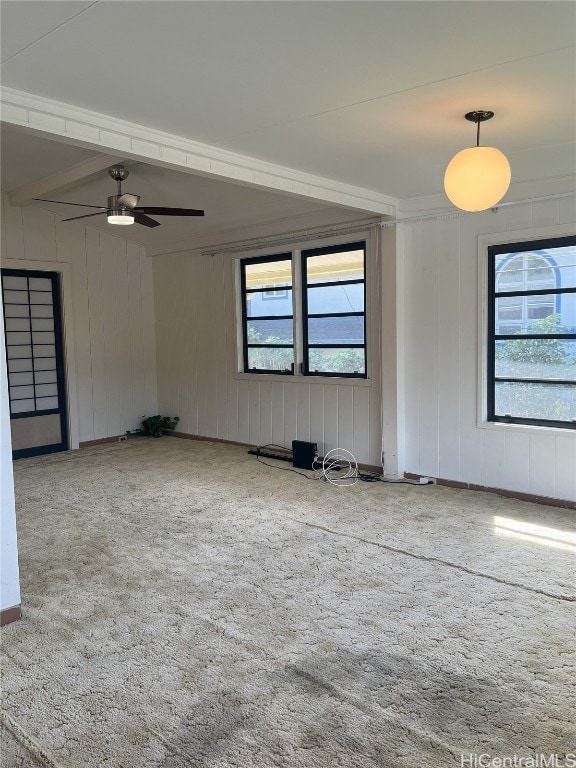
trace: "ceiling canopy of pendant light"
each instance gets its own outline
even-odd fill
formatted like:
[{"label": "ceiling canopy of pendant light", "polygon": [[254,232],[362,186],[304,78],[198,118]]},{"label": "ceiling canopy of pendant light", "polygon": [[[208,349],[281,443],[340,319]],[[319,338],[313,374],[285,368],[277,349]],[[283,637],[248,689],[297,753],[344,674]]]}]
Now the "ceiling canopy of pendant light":
[{"label": "ceiling canopy of pendant light", "polygon": [[491,119],[494,115],[492,111],[477,110],[466,114],[465,119],[477,124],[477,145],[457,153],[450,162],[445,172],[444,183],[446,193],[451,202],[462,210],[472,212],[482,211],[492,207],[500,201],[509,187],[511,176],[510,165],[505,155],[499,150],[493,147],[479,147],[480,126],[481,122]]}]

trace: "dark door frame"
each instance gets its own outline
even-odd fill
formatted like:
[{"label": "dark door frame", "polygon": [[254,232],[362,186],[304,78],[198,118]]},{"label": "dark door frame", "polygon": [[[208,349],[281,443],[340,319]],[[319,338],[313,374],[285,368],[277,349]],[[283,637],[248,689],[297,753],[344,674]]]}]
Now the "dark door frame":
[{"label": "dark door frame", "polygon": [[[42,415],[59,414],[60,418],[61,439],[60,443],[46,446],[41,446],[13,451],[13,459],[16,459],[63,451],[69,449],[69,438],[67,408],[67,392],[64,355],[62,302],[60,273],[50,270],[23,269],[1,268],[1,276],[46,278],[51,280],[54,315],[55,348],[58,398],[58,408],[45,410],[10,414],[10,419],[28,418]],[[6,348],[7,375],[9,379],[7,349],[6,328],[4,328]],[[4,311],[4,302],[2,294],[2,311]]]}]

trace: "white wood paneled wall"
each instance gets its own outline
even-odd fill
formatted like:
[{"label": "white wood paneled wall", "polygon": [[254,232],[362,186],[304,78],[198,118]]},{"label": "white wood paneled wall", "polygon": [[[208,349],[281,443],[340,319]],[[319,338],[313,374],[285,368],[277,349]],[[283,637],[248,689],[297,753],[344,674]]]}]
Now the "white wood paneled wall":
[{"label": "white wood paneled wall", "polygon": [[157,413],[155,326],[151,259],[147,258],[142,247],[115,236],[111,236],[74,222],[61,223],[58,217],[42,208],[30,206],[22,208],[12,207],[5,196],[3,202],[2,253],[4,266],[11,266],[11,262],[46,262],[46,269],[52,269],[52,265],[65,263],[70,265],[73,313],[72,324],[75,336],[76,375],[79,417],[79,438],[81,442],[119,435],[140,425],[141,416]]},{"label": "white wood paneled wall", "polygon": [[293,381],[255,375],[244,378],[238,377],[235,314],[235,285],[233,264],[231,255],[202,256],[197,251],[154,258],[154,284],[156,303],[159,383],[159,406],[162,413],[180,416],[179,432],[256,445],[271,443],[290,447],[293,439],[317,441],[320,454],[338,446],[351,450],[359,462],[379,465],[381,446],[379,330],[379,288],[377,279],[372,280],[370,302],[372,312],[367,321],[373,349],[369,381],[340,383],[334,379],[315,380],[307,377],[295,377]]},{"label": "white wood paneled wall", "polygon": [[518,231],[525,233],[521,239],[528,239],[542,227],[568,224],[575,221],[574,197],[517,206],[450,220],[439,220],[403,225],[398,234],[398,245],[403,265],[404,296],[403,337],[404,393],[405,471],[474,484],[576,501],[576,434],[567,430],[503,426],[496,429],[478,427],[478,369],[480,356],[478,337],[478,303],[480,298],[478,260],[478,236],[486,235]]}]

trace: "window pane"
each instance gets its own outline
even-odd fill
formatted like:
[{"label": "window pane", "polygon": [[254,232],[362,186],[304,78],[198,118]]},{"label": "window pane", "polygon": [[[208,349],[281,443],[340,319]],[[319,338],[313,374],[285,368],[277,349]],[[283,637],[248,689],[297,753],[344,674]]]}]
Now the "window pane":
[{"label": "window pane", "polygon": [[342,285],[333,284],[333,286],[313,287],[308,288],[307,294],[308,312],[312,314],[319,313],[364,312],[364,283],[360,284]]},{"label": "window pane", "polygon": [[29,358],[25,359],[12,359],[8,360],[8,368],[9,372],[13,372],[32,371],[32,360]]},{"label": "window pane", "polygon": [[42,332],[38,331],[33,333],[33,344],[55,344],[55,336],[54,332]]},{"label": "window pane", "polygon": [[32,397],[34,396],[34,386],[14,386],[10,388],[10,399],[22,399]]},{"label": "window pane", "polygon": [[310,344],[364,344],[364,316],[359,317],[338,317],[310,318],[308,322],[308,340]]},{"label": "window pane", "polygon": [[53,318],[53,306],[48,304],[44,305],[39,304],[30,307],[30,313],[33,318]]},{"label": "window pane", "polygon": [[45,397],[41,398],[36,398],[36,408],[39,412],[40,410],[57,409],[58,407],[58,397]]},{"label": "window pane", "polygon": [[2,277],[2,284],[5,289],[27,290],[27,278],[23,276],[12,276],[6,275]]},{"label": "window pane", "polygon": [[252,348],[248,347],[248,369],[256,368],[261,370],[280,371],[291,371],[291,366],[294,359],[293,348]]},{"label": "window pane", "polygon": [[498,326],[513,321],[517,321],[519,327],[521,326],[523,309],[523,297],[504,297],[496,300],[496,309],[495,324],[497,333],[502,333]]},{"label": "window pane", "polygon": [[30,291],[30,304],[45,305],[52,305],[53,301],[51,292],[34,292]]},{"label": "window pane", "polygon": [[526,296],[527,312],[527,318],[529,321],[545,319],[554,314],[554,303],[547,298],[549,297],[535,296]]},{"label": "window pane", "polygon": [[245,274],[246,288],[251,289],[291,287],[292,281],[292,263],[291,258],[285,260],[244,264]]},{"label": "window pane", "polygon": [[8,359],[29,358],[32,356],[32,350],[31,346],[25,345],[17,346],[7,347],[7,355]]},{"label": "window pane", "polygon": [[530,418],[548,420],[570,421],[576,419],[576,385],[563,385],[496,382],[495,397],[495,413],[499,416],[508,415],[519,418]]},{"label": "window pane", "polygon": [[531,253],[524,253],[510,257],[506,255],[497,265],[497,291],[535,290],[556,287],[556,276],[549,260],[542,256]]},{"label": "window pane", "polygon": [[14,401],[10,403],[10,410],[12,414],[18,413],[22,413],[35,410],[35,402],[33,398],[28,400],[24,400]]},{"label": "window pane", "polygon": [[48,358],[40,358],[34,360],[34,370],[56,370],[56,358],[54,357]]},{"label": "window pane", "polygon": [[5,327],[6,331],[26,331],[30,329],[30,320],[27,318],[6,318],[5,323]]},{"label": "window pane", "polygon": [[544,295],[496,298],[495,325],[496,334],[534,334],[538,333],[553,334],[572,333],[576,332],[576,294],[550,295]]},{"label": "window pane", "polygon": [[33,345],[34,357],[40,358],[49,357],[55,356],[55,345]]},{"label": "window pane", "polygon": [[36,384],[56,383],[57,377],[56,370],[46,371],[36,371],[34,375],[34,380]]},{"label": "window pane", "polygon": [[346,252],[322,254],[315,256],[311,256],[306,258],[307,280],[308,284],[323,282],[337,282],[342,280],[363,279],[364,275],[364,250],[352,250]]},{"label": "window pane", "polygon": [[247,317],[256,317],[274,315],[292,315],[293,309],[291,289],[276,289],[267,291],[260,291],[246,294],[246,307]]},{"label": "window pane", "polygon": [[267,320],[251,320],[247,321],[247,344],[292,344],[293,340],[293,322],[290,317],[289,319]]},{"label": "window pane", "polygon": [[524,253],[500,254],[496,257],[496,291],[532,290],[550,288],[569,288],[576,287],[576,245],[570,245],[557,248],[550,248],[538,249]]},{"label": "window pane", "polygon": [[49,396],[57,396],[58,392],[57,388],[57,384],[40,384],[35,387],[35,394],[37,398]]},{"label": "window pane", "polygon": [[34,384],[34,379],[32,371],[28,371],[29,372],[11,373],[9,375],[9,384],[12,386],[30,384]]},{"label": "window pane", "polygon": [[496,341],[495,372],[497,377],[560,379],[576,380],[576,340],[558,339],[522,339],[515,340]]},{"label": "window pane", "polygon": [[4,302],[7,304],[28,304],[28,292],[16,290],[17,291],[9,290],[4,289]]},{"label": "window pane", "polygon": [[33,318],[31,321],[33,331],[54,331],[54,320],[50,318]]},{"label": "window pane", "polygon": [[52,291],[52,281],[48,278],[44,278],[30,277],[29,280],[29,286],[31,291]]},{"label": "window pane", "polygon": [[309,351],[309,373],[330,373],[365,374],[365,370],[364,349],[328,348],[311,348]]},{"label": "window pane", "polygon": [[25,318],[29,317],[30,313],[30,309],[27,304],[23,305],[11,304],[4,304],[4,312],[5,318]]},{"label": "window pane", "polygon": [[30,332],[22,331],[7,331],[6,334],[6,341],[7,345],[27,344],[31,344],[31,336]]}]

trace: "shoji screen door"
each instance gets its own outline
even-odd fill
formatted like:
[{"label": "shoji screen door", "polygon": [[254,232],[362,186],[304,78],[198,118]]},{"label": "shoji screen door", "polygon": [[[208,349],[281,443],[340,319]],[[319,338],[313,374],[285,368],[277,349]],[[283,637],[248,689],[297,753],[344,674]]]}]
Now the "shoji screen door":
[{"label": "shoji screen door", "polygon": [[38,271],[2,269],[2,287],[13,455],[18,458],[66,450],[68,446],[60,294],[58,273]]}]

